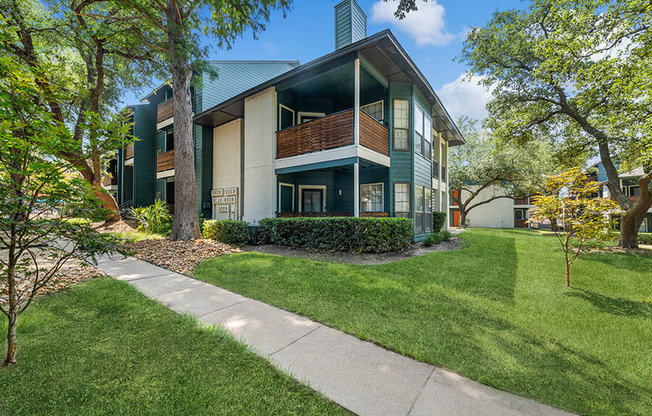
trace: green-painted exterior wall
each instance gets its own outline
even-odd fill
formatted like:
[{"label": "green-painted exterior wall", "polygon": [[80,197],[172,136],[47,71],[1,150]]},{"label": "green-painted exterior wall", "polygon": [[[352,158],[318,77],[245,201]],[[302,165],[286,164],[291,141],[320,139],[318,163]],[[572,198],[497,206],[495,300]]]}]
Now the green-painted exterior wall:
[{"label": "green-painted exterior wall", "polygon": [[134,106],[134,136],[138,139],[134,144],[133,187],[133,198],[134,206],[146,206],[154,203],[155,195],[156,165],[156,146],[155,142],[156,128],[156,107],[150,103],[146,105]]},{"label": "green-painted exterior wall", "polygon": [[353,43],[366,37],[366,16],[358,4],[353,0],[345,0],[335,6],[335,48],[338,49],[347,45]]}]

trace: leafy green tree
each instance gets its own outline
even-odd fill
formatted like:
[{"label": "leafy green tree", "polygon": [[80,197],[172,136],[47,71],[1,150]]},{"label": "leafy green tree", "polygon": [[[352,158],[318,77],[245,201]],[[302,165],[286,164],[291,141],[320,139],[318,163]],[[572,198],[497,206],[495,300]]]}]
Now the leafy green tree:
[{"label": "leafy green tree", "polygon": [[[499,135],[520,143],[530,140],[540,130],[562,138],[564,151],[572,156],[585,152],[598,155],[606,170],[610,193],[623,210],[620,243],[621,247],[637,247],[638,229],[652,203],[652,77],[652,3],[638,0],[533,0],[527,10],[510,10],[495,13],[487,25],[470,31],[465,42],[461,60],[470,66],[471,73],[481,76],[485,85],[492,85],[494,98],[489,105],[489,123]],[[643,166],[646,172],[639,180],[641,195],[637,202],[630,200],[621,189],[616,166],[618,162],[623,170]]]},{"label": "leafy green tree", "polygon": [[480,127],[478,121],[463,116],[457,123],[466,140],[466,145],[450,148],[449,163],[450,180],[449,185],[449,193],[460,209],[460,226],[465,227],[469,212],[476,208],[501,198],[527,197],[536,193],[542,189],[544,182],[544,176],[553,170],[549,143],[542,139],[519,146],[501,142],[487,130]]},{"label": "leafy green tree", "polygon": [[[535,211],[531,218],[549,221],[555,235],[560,243],[565,256],[566,286],[571,287],[570,270],[572,265],[582,252],[583,248],[587,241],[603,242],[612,238],[613,221],[611,219],[612,213],[618,210],[618,205],[613,201],[607,198],[595,198],[600,187],[599,183],[589,180],[579,167],[547,178],[544,193],[535,198]],[[575,248],[571,243],[573,237],[579,242],[579,247]],[[559,228],[563,224],[563,230]]]},{"label": "leafy green tree", "polygon": [[[54,122],[69,128],[77,144],[76,148],[66,148],[56,156],[72,164],[92,186],[95,194],[102,202],[104,207],[114,213],[119,211],[114,197],[104,191],[101,182],[106,160],[116,148],[124,147],[131,139],[120,126],[127,121],[126,114],[117,111],[123,91],[144,86],[149,75],[161,73],[157,57],[141,39],[156,35],[146,27],[141,27],[118,9],[82,1],[55,0],[44,2],[33,0],[6,0],[0,3],[0,18],[9,30],[3,40],[2,50],[19,63],[38,80],[37,86],[43,97],[49,97],[44,103]],[[75,92],[67,95],[53,94],[62,90]],[[88,155],[88,159],[79,159],[80,152]]]},{"label": "leafy green tree", "polygon": [[[101,208],[88,183],[76,174],[72,164],[53,156],[77,148],[78,144],[67,128],[53,121],[46,101],[64,99],[67,92],[55,91],[52,96],[43,97],[39,78],[32,76],[30,70],[14,61],[6,54],[0,58],[0,243],[1,247],[0,266],[0,292],[7,302],[0,301],[0,310],[8,319],[7,348],[4,366],[16,363],[18,318],[31,304],[40,289],[57,278],[57,274],[69,259],[76,258],[83,259],[112,251],[112,239],[107,235],[101,235],[91,228],[89,223],[68,221],[66,217],[71,215],[93,218],[101,214]],[[0,28],[0,37],[5,37],[8,33]],[[78,154],[81,161],[89,155]]]}]

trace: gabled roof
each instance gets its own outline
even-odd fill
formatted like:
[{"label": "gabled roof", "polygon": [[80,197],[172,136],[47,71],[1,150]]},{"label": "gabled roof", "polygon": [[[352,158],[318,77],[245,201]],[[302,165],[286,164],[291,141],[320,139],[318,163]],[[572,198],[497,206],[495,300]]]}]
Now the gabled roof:
[{"label": "gabled roof", "polygon": [[642,166],[634,169],[627,172],[625,172],[619,175],[619,178],[623,179],[628,178],[637,178],[645,175],[645,172]]},{"label": "gabled roof", "polygon": [[433,106],[433,123],[438,131],[442,132],[451,145],[457,145],[465,143],[464,138],[438,97],[428,81],[393,35],[390,30],[385,30],[344,47],[259,84],[212,107],[203,111],[195,116],[195,123],[205,125],[215,125],[216,121],[221,123],[242,115],[242,100],[247,97],[279,83],[315,70],[351,54],[361,53],[381,70],[386,68],[385,75],[390,81],[410,81],[414,83]]}]

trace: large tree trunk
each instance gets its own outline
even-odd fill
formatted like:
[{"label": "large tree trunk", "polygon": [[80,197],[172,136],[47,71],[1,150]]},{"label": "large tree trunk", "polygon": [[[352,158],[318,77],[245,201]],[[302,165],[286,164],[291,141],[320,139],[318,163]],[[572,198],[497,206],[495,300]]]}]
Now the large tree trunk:
[{"label": "large tree trunk", "polygon": [[637,216],[632,214],[623,215],[622,219],[621,219],[619,247],[626,248],[638,248],[638,231],[646,216],[647,209]]},{"label": "large tree trunk", "polygon": [[462,228],[466,228],[467,226],[466,220],[467,216],[468,213],[466,209],[460,208],[460,217],[459,222],[460,220],[459,227]]},{"label": "large tree trunk", "polygon": [[120,217],[119,212],[119,208],[115,199],[112,195],[106,192],[101,185],[97,186],[96,184],[93,184],[93,191],[95,196],[99,199],[102,204],[103,208],[109,211],[113,214],[108,219],[108,221],[117,221]]},{"label": "large tree trunk", "polygon": [[168,5],[166,13],[168,22],[168,39],[171,71],[172,75],[175,150],[174,160],[175,166],[175,185],[174,219],[170,236],[171,241],[190,240],[201,238],[198,219],[197,192],[194,162],[194,152],[192,108],[190,85],[192,74],[191,66],[183,48],[185,44],[184,31],[173,0],[168,0]]},{"label": "large tree trunk", "polygon": [[17,339],[16,332],[17,316],[14,312],[10,312],[8,318],[7,345],[7,352],[6,357],[3,363],[4,366],[12,365],[16,363],[16,359]]}]

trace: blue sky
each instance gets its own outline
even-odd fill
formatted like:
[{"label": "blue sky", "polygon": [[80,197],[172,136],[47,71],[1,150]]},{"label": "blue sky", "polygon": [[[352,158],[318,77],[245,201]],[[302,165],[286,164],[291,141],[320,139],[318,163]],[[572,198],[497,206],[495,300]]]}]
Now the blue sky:
[{"label": "blue sky", "polygon": [[[459,55],[465,33],[470,27],[485,25],[494,11],[515,8],[522,8],[527,5],[519,0],[431,0],[426,3],[419,0],[419,11],[413,12],[403,21],[396,20],[392,14],[396,7],[392,2],[386,3],[381,0],[357,0],[368,17],[367,30],[368,36],[389,27],[435,89],[454,118],[464,114],[479,118],[484,116],[484,105],[490,98],[490,93],[477,85],[477,80],[461,82],[466,69],[464,65],[453,61]],[[280,12],[272,16],[266,30],[260,33],[256,41],[250,32],[238,39],[231,50],[211,49],[210,59],[238,60],[259,59],[291,59],[306,63],[334,50],[334,6],[341,0],[295,0],[293,8],[284,19]],[[130,93],[125,96],[125,103],[135,103],[143,93],[135,94]],[[211,39],[205,38],[204,42],[210,45]]]}]

